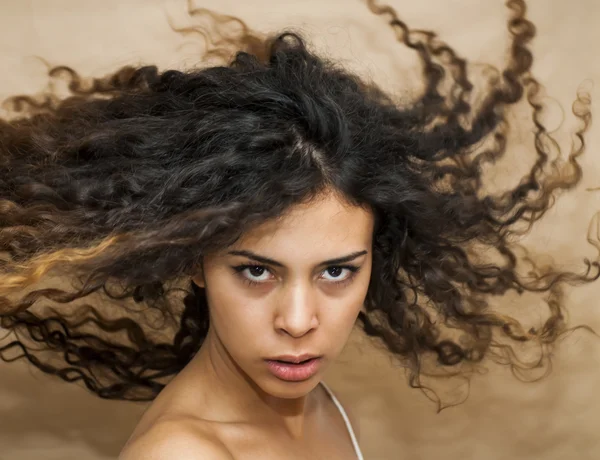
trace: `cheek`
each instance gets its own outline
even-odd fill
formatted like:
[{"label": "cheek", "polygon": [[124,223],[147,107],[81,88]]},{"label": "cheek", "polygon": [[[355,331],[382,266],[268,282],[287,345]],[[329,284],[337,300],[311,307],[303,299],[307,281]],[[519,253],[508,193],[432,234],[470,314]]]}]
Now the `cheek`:
[{"label": "cheek", "polygon": [[340,332],[340,339],[344,338],[344,332],[350,333],[356,322],[357,317],[363,306],[368,289],[369,283],[369,278],[365,277],[360,279],[352,286],[351,291],[348,295],[333,302],[324,300],[326,307],[323,312],[327,312],[327,318],[323,324],[329,324],[331,328],[335,329]]},{"label": "cheek", "polygon": [[371,274],[371,268],[370,264],[362,269],[364,270],[356,281],[352,295],[349,298],[350,309],[357,315],[363,306],[368,290],[370,284]]},{"label": "cheek", "polygon": [[222,326],[235,331],[240,329],[246,323],[250,321],[251,315],[248,315],[248,306],[246,301],[238,296],[234,290],[223,288],[210,293],[208,299],[212,318],[217,325]]},{"label": "cheek", "polygon": [[230,285],[218,287],[211,284],[212,289],[207,293],[207,298],[211,314],[212,325],[223,341],[231,345],[240,344],[244,347],[251,349],[254,342],[257,338],[257,331],[263,329],[266,320],[264,302],[261,309],[238,290],[232,289]]},{"label": "cheek", "polygon": [[363,296],[358,298],[354,298],[348,302],[344,305],[340,306],[340,308],[336,315],[336,326],[340,331],[345,330],[350,331],[353,327],[356,321],[358,314],[362,308],[363,302]]}]

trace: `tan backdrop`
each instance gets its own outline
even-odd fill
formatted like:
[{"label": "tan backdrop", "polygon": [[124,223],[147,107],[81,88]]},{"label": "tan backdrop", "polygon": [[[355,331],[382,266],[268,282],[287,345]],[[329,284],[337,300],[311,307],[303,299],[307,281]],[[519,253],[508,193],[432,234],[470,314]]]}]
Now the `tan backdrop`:
[{"label": "tan backdrop", "polygon": [[[409,389],[400,370],[394,370],[385,358],[361,348],[358,333],[328,377],[333,389],[352,403],[361,420],[361,444],[367,459],[455,460],[600,459],[599,423],[600,340],[581,333],[566,340],[556,356],[553,376],[539,384],[520,384],[505,369],[495,369],[473,381],[469,400],[459,407],[436,414],[435,406],[418,392]],[[47,84],[44,64],[33,56],[42,56],[52,64],[68,64],[85,74],[101,75],[127,63],[157,63],[161,68],[193,65],[199,54],[199,45],[174,33],[168,26],[167,15],[180,27],[190,23],[184,0],[1,0],[0,7],[0,98],[19,92],[35,92]],[[53,380],[20,364],[0,364],[0,460],[38,459],[59,460],[77,459],[102,460],[115,458],[145,406],[99,400],[78,387]],[[395,42],[394,36],[383,20],[370,14],[362,0],[290,0],[284,1],[198,0],[197,4],[242,17],[253,27],[266,32],[290,25],[303,30],[320,49],[342,59],[354,69],[392,90],[401,91],[418,81],[414,55]],[[537,60],[533,71],[566,111],[564,129],[576,126],[568,109],[578,86],[584,79],[599,80],[600,67],[595,44],[600,43],[600,3],[594,0],[533,0],[528,9],[539,30],[533,49]],[[389,0],[411,27],[434,29],[461,54],[471,60],[501,64],[505,56],[507,11],[501,0]],[[586,187],[600,187],[599,128],[593,128],[588,137],[589,148],[583,159],[584,179],[580,187],[562,197],[529,240],[533,245],[569,262],[569,268],[581,268],[582,257],[595,254],[585,240],[587,224],[600,207],[600,192],[586,191]],[[600,328],[599,284],[575,291],[570,297],[571,319]],[[592,89],[593,101],[600,104],[600,91]]]}]

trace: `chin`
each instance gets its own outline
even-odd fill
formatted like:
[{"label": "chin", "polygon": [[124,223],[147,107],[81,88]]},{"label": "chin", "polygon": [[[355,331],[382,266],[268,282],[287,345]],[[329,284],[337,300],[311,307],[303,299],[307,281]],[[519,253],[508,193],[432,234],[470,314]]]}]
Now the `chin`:
[{"label": "chin", "polygon": [[321,375],[318,374],[308,379],[302,381],[290,382],[281,380],[271,375],[267,375],[264,385],[260,385],[261,389],[266,393],[274,397],[285,399],[294,399],[306,396],[308,394],[318,385],[321,380]]}]

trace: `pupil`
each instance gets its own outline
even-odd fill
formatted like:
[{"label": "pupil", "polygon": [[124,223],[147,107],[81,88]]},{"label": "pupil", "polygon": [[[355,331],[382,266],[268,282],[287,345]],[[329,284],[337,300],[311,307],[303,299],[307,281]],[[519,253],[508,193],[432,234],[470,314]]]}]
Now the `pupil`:
[{"label": "pupil", "polygon": [[263,274],[263,268],[258,266],[254,266],[249,269],[252,276],[259,276]]},{"label": "pupil", "polygon": [[343,270],[339,267],[334,267],[329,269],[328,269],[331,275],[335,277],[337,277],[341,274],[341,270]]}]

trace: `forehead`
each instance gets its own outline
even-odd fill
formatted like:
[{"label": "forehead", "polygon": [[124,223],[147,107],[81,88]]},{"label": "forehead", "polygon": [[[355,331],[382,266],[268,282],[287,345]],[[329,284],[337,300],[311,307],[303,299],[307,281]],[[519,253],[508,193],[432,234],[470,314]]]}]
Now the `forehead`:
[{"label": "forehead", "polygon": [[252,249],[267,257],[271,256],[283,262],[287,259],[297,261],[301,259],[318,260],[337,257],[341,254],[356,250],[370,249],[373,230],[374,220],[371,212],[363,208],[350,205],[333,194],[328,194],[316,200],[292,208],[278,219],[266,222],[247,232],[229,249]]}]

